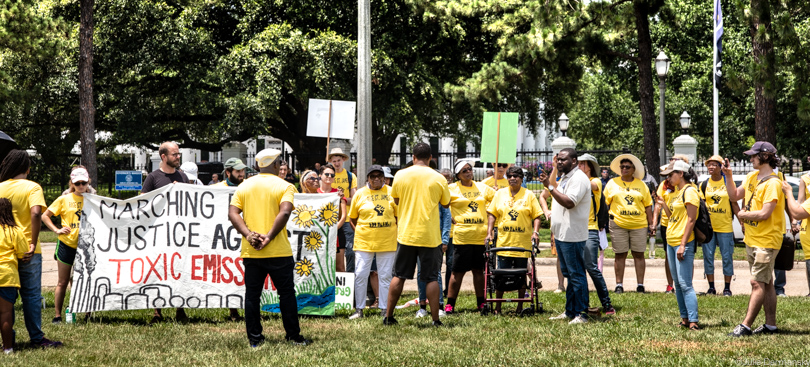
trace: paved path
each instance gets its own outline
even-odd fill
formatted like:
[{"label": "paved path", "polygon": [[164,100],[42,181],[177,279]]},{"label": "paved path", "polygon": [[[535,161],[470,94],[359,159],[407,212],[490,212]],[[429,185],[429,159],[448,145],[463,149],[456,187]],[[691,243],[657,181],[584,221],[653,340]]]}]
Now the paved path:
[{"label": "paved path", "polygon": [[[662,292],[666,289],[665,264],[664,259],[646,259],[647,268],[644,282],[647,292]],[[808,294],[808,284],[806,276],[804,262],[799,262],[794,266],[794,270],[787,272],[786,295],[791,296],[804,296]],[[42,243],[43,261],[43,269],[42,284],[43,288],[52,289],[57,285],[57,266],[53,256],[56,243]],[[556,269],[556,258],[539,258],[536,262],[538,278],[542,283],[544,291],[552,291],[556,289],[557,280]],[[731,291],[735,294],[750,294],[750,274],[747,262],[743,261],[735,261],[734,268],[737,279],[732,281]],[[705,292],[708,286],[703,273],[703,260],[695,260],[694,285],[697,292]],[[626,263],[624,285],[625,291],[635,291],[636,281],[633,260],[629,259]],[[615,288],[614,260],[605,258],[603,272],[610,292]],[[719,291],[723,289],[722,266],[721,260],[716,260],[715,265],[716,286]],[[473,291],[472,275],[468,273],[465,277],[462,286],[462,291]],[[409,291],[417,291],[416,280],[406,282],[404,290]],[[595,290],[589,276],[588,278],[590,291]],[[540,244],[541,248],[548,248],[548,244]]]}]

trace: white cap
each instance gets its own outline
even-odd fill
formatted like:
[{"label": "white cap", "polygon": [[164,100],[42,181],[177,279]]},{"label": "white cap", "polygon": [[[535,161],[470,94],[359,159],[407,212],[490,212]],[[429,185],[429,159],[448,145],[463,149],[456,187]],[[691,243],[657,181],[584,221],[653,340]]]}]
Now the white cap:
[{"label": "white cap", "polygon": [[259,167],[266,167],[273,163],[278,157],[281,153],[281,151],[276,149],[268,148],[263,150],[256,154],[255,159]]},{"label": "white cap", "polygon": [[88,171],[84,168],[77,168],[73,170],[72,171],[70,175],[72,184],[73,183],[80,182],[89,182],[89,175]]},{"label": "white cap", "polygon": [[661,170],[660,175],[664,176],[668,175],[674,171],[688,172],[691,167],[689,164],[681,160],[677,160],[665,166],[660,167]]},{"label": "white cap", "polygon": [[180,170],[184,172],[190,181],[194,180],[194,181],[198,180],[198,166],[193,162],[185,162],[180,166]]},{"label": "white cap", "polygon": [[391,172],[391,168],[386,166],[385,166],[383,167],[382,168],[384,173],[384,177],[393,179],[394,177]]}]

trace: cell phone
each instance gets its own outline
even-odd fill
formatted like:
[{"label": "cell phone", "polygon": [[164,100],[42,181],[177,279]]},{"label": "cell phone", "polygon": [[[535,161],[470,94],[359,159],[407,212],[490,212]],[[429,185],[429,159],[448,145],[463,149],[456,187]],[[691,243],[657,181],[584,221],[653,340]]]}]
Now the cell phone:
[{"label": "cell phone", "polygon": [[542,174],[545,174],[544,170],[542,168],[538,167],[538,176]]}]

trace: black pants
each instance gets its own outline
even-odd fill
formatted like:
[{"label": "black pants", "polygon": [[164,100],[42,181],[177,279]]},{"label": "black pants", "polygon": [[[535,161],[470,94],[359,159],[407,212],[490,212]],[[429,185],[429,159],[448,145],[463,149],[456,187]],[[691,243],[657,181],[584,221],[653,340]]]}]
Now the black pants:
[{"label": "black pants", "polygon": [[251,343],[257,343],[263,340],[260,310],[262,293],[266,277],[269,275],[277,290],[280,300],[281,316],[287,339],[297,338],[300,334],[300,330],[297,310],[298,306],[295,293],[293,272],[295,263],[292,257],[283,257],[279,258],[247,258],[243,260],[245,268],[245,319],[248,338]]}]

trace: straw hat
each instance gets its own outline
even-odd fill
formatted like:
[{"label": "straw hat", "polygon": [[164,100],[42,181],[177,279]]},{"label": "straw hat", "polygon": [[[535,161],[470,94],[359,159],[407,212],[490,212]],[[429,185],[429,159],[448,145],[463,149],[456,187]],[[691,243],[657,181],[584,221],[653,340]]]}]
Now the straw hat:
[{"label": "straw hat", "polygon": [[722,166],[724,163],[724,159],[722,156],[718,155],[713,155],[704,161],[704,165],[707,165],[709,162],[714,161],[718,163]]},{"label": "straw hat", "polygon": [[344,160],[348,160],[349,156],[343,152],[341,148],[332,148],[327,158],[327,160],[332,160],[330,159],[334,156],[339,156],[343,157]]},{"label": "straw hat", "polygon": [[610,165],[611,170],[618,175],[621,176],[620,163],[622,160],[627,159],[631,161],[635,168],[634,177],[642,180],[645,176],[645,169],[641,161],[635,156],[631,154],[621,154],[612,161]]}]

